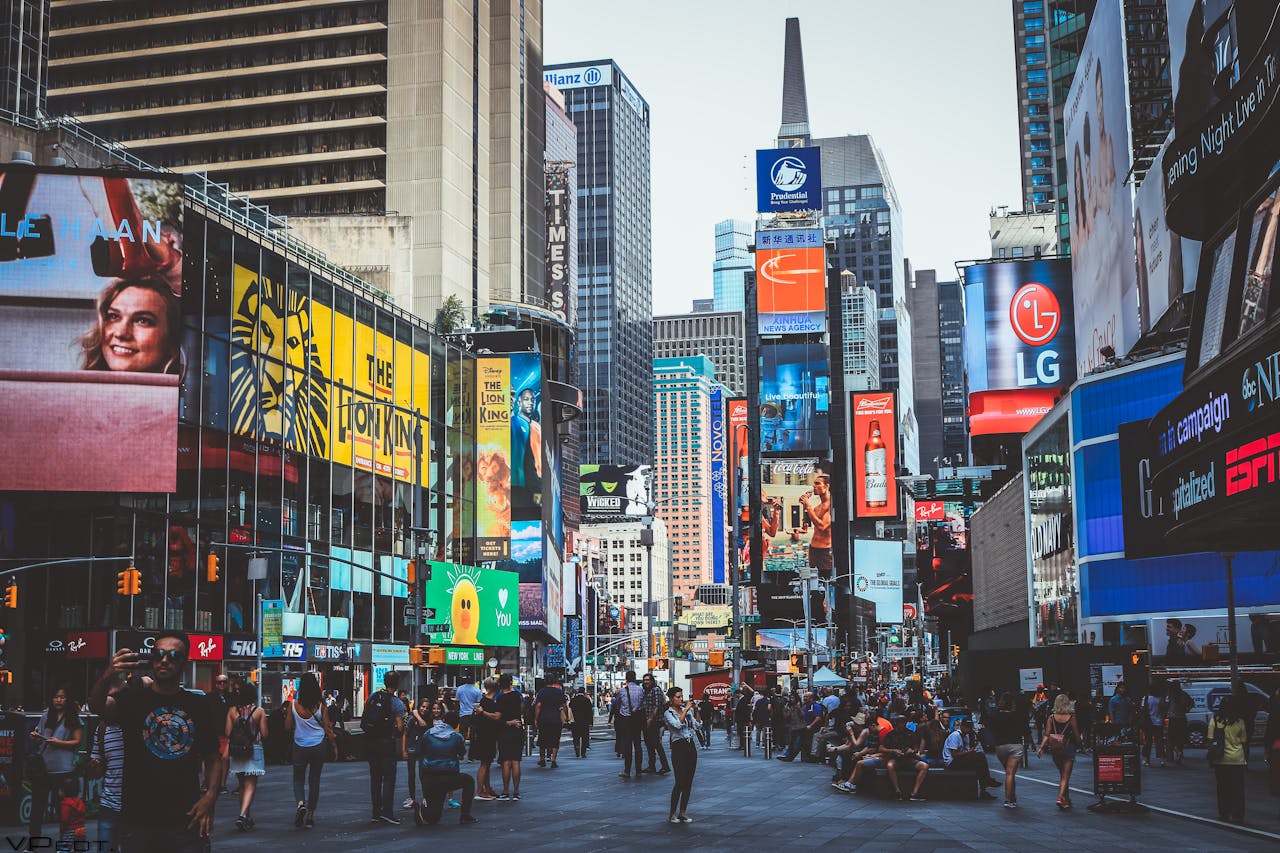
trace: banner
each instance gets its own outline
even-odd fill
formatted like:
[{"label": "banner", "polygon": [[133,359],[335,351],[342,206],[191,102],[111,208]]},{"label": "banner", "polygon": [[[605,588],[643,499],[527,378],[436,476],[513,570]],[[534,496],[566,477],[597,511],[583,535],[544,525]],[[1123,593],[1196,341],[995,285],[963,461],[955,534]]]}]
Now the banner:
[{"label": "banner", "polygon": [[875,540],[855,539],[853,553],[854,591],[856,596],[874,602],[877,623],[900,624],[903,620],[903,560],[902,543],[895,540]]},{"label": "banner", "polygon": [[734,533],[732,571],[739,562],[745,562],[743,555],[748,532],[750,489],[750,470],[749,459],[750,445],[748,401],[744,398],[727,398],[726,405],[728,428],[730,473],[731,523]]},{"label": "banner", "polygon": [[185,365],[198,361],[198,354],[185,352],[182,314],[183,262],[182,181],[178,175],[145,173],[40,172],[37,168],[0,165],[0,436],[0,491],[173,492],[176,486],[178,404]]},{"label": "banner", "polygon": [[476,506],[478,551],[479,559],[485,561],[507,559],[511,554],[512,518],[512,481],[511,448],[512,392],[509,357],[502,356],[477,358],[477,422],[476,431],[477,461],[476,465],[477,487]]},{"label": "banner", "polygon": [[761,366],[760,393],[760,448],[762,453],[825,453],[830,447],[829,425],[830,417],[830,382],[827,347],[819,343],[786,343],[775,341],[762,341],[759,346]]},{"label": "banner", "polygon": [[263,648],[262,653],[264,657],[280,657],[284,655],[283,644],[283,623],[284,601],[280,599],[263,599],[261,603],[261,635]]},{"label": "banner", "polygon": [[851,433],[851,453],[853,464],[855,506],[853,516],[861,518],[896,518],[898,514],[898,486],[896,476],[896,396],[892,391],[851,393],[852,428]]},{"label": "banner", "polygon": [[761,510],[760,521],[764,546],[763,567],[764,572],[797,572],[808,565],[815,568],[820,575],[829,576],[832,570],[832,500],[830,486],[830,464],[818,459],[772,459],[762,462]]},{"label": "banner", "polygon": [[727,453],[725,406],[724,390],[717,385],[710,391],[710,448],[712,551],[711,557],[713,582],[719,584],[727,582],[726,563],[726,543],[725,528],[728,520],[727,507],[726,457]]},{"label": "banner", "polygon": [[594,522],[629,518],[638,519],[648,514],[649,491],[648,480],[650,466],[623,466],[584,464],[579,467],[580,477],[581,516],[584,521]]},{"label": "banner", "polygon": [[571,272],[574,260],[570,257],[572,214],[572,205],[576,204],[576,199],[569,197],[571,187],[569,165],[547,163],[545,178],[546,245],[545,250],[546,272],[545,276],[547,300],[553,313],[564,323],[569,324],[574,293],[571,288]]},{"label": "banner", "polygon": [[425,607],[435,610],[435,618],[424,620],[426,626],[442,628],[437,631],[424,630],[430,643],[463,646],[517,646],[519,642],[518,626],[520,597],[518,576],[510,572],[439,562],[430,562],[431,578],[425,585]]},{"label": "banner", "polygon": [[801,148],[769,149],[757,150],[757,211],[762,212],[778,212],[802,210],[819,210],[822,206],[821,150],[815,147]]}]

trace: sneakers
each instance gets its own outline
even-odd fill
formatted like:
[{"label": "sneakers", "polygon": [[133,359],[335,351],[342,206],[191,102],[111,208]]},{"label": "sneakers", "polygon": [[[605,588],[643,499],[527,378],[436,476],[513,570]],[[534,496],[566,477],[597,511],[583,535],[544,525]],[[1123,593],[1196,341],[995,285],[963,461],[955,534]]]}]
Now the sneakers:
[{"label": "sneakers", "polygon": [[1003,802],[1002,806],[1007,809],[1015,809],[1018,807],[1016,801],[1007,800]]},{"label": "sneakers", "polygon": [[547,763],[545,759],[541,759],[537,762],[537,766],[542,767],[546,767]]},{"label": "sneakers", "polygon": [[401,825],[401,821],[397,818],[389,815],[380,815],[378,820],[383,823],[396,826]]},{"label": "sneakers", "polygon": [[462,814],[458,823],[463,824],[471,824],[478,823],[478,819],[469,814]]},{"label": "sneakers", "polygon": [[[315,827],[315,817],[312,811],[308,810],[306,818],[304,822],[304,827],[309,829]],[[251,829],[253,825],[251,817],[249,820],[249,828]]]},{"label": "sneakers", "polygon": [[678,819],[679,822],[685,824],[692,823],[693,819],[686,815],[682,816],[679,816]]},{"label": "sneakers", "polygon": [[[296,828],[301,828],[304,822],[307,810],[305,804],[300,803],[297,807],[294,824]],[[373,819],[377,820],[377,815],[375,815]]]},{"label": "sneakers", "polygon": [[510,801],[511,797],[506,791],[497,796],[497,801],[503,802]]},{"label": "sneakers", "polygon": [[668,824],[678,825],[681,823],[680,819],[675,815],[671,815],[668,820]]},{"label": "sneakers", "polygon": [[629,773],[625,772],[622,772],[618,774],[619,778],[626,779],[630,779],[631,777]]},{"label": "sneakers", "polygon": [[558,768],[558,764],[556,760],[552,760],[550,763],[550,767],[553,768]]},{"label": "sneakers", "polygon": [[519,792],[513,792],[510,798],[511,801],[520,801],[520,796]]},{"label": "sneakers", "polygon": [[411,809],[414,805],[414,798],[406,798],[403,802],[401,808],[404,809]]},{"label": "sneakers", "polygon": [[486,794],[474,794],[474,799],[478,801],[492,801],[498,798],[492,795]]},{"label": "sneakers", "polygon": [[907,798],[911,802],[927,802],[926,798],[922,795],[917,793],[914,793]]},{"label": "sneakers", "polygon": [[670,771],[670,767],[664,767],[657,771],[657,775],[667,775]]},{"label": "sneakers", "polygon": [[251,828],[252,823],[250,818],[247,815],[241,814],[236,818],[235,825],[238,831],[244,832]]}]

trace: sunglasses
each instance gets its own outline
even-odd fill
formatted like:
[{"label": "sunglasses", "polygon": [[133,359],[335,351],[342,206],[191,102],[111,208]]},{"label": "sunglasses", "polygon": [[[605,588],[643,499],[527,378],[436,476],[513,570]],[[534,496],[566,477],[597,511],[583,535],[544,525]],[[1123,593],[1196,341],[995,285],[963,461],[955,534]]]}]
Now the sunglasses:
[{"label": "sunglasses", "polygon": [[185,651],[173,649],[164,649],[152,648],[150,655],[152,662],[158,662],[166,659],[175,663],[180,663],[185,661],[187,656]]}]

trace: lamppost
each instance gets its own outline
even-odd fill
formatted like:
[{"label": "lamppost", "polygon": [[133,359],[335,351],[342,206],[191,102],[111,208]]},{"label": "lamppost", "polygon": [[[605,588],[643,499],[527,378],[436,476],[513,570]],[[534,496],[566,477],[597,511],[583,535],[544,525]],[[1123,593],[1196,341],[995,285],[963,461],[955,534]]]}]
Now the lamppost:
[{"label": "lamppost", "polygon": [[[670,495],[655,501],[651,500],[646,503],[646,515],[641,519],[645,527],[641,534],[641,544],[645,546],[647,554],[645,614],[646,618],[645,649],[646,658],[652,657],[652,648],[653,626],[650,615],[656,620],[658,608],[653,595],[653,577],[652,554],[654,542],[653,531],[653,524],[657,507],[665,503],[675,500],[694,498],[710,500],[707,495],[698,492]],[[674,655],[676,639],[674,612],[674,578],[668,549],[668,585],[667,596],[669,623],[669,655]]]}]

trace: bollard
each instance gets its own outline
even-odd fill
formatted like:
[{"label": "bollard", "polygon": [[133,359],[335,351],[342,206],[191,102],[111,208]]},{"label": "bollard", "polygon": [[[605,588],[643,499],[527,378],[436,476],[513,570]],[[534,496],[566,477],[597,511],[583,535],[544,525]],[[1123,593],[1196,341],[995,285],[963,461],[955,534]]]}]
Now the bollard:
[{"label": "bollard", "polygon": [[743,733],[742,731],[741,739],[744,757],[750,757],[752,744],[752,728],[749,724]]},{"label": "bollard", "polygon": [[771,726],[765,729],[764,736],[764,756],[767,760],[772,758],[773,746],[773,730]]}]

